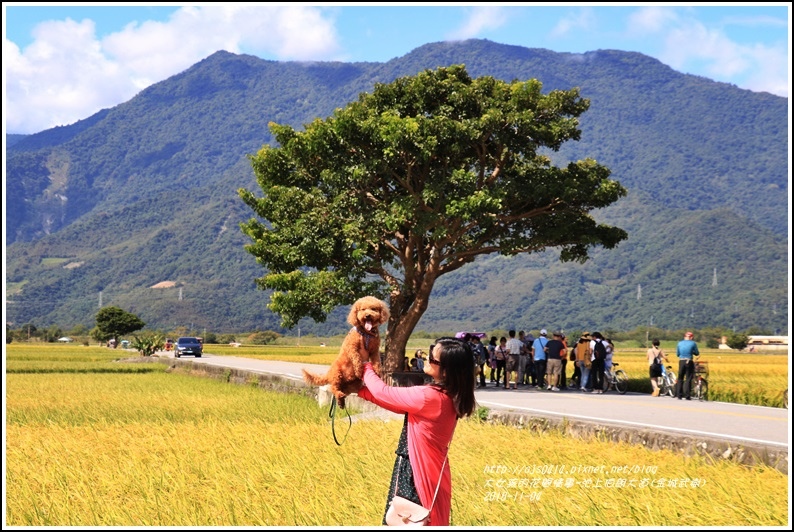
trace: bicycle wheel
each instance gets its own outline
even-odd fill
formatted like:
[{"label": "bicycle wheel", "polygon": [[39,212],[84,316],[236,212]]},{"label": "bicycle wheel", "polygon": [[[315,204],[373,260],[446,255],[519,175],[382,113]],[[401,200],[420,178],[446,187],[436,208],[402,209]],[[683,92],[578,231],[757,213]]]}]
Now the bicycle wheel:
[{"label": "bicycle wheel", "polygon": [[615,372],[614,377],[614,383],[615,387],[620,394],[625,394],[628,389],[628,378],[625,372],[619,369]]},{"label": "bicycle wheel", "polygon": [[668,371],[665,378],[665,391],[670,397],[674,397],[675,395],[676,376],[674,372]]}]

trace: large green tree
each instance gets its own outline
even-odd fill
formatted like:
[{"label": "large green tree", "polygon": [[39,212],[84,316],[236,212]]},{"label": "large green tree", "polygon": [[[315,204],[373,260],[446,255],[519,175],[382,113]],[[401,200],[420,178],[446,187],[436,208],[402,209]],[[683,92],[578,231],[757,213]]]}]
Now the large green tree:
[{"label": "large green tree", "polygon": [[241,188],[238,195],[258,215],[240,226],[253,241],[245,247],[269,271],[255,282],[260,288],[273,290],[269,308],[281,316],[284,326],[293,327],[302,316],[322,322],[333,308],[367,294],[388,299],[391,314],[385,339],[386,372],[400,368],[408,338],[428,307],[435,280],[483,255],[496,252],[510,256],[558,247],[561,261],[586,261],[591,247],[612,248],[627,237],[625,230],[595,222],[589,211],[609,205],[627,193],[619,183],[609,179],[610,170],[590,158],[554,167],[550,157],[566,140],[579,140],[578,117],[590,107],[577,88],[543,94],[539,80],[505,82],[486,76],[472,79],[462,64],[400,78],[389,84],[381,84],[324,120],[318,119],[298,131],[287,125],[268,124],[280,147],[264,146],[251,160],[263,197]]},{"label": "large green tree", "polygon": [[115,340],[115,345],[118,346],[118,337],[142,329],[146,324],[136,315],[128,312],[118,307],[112,306],[104,307],[97,312],[95,320],[96,326],[95,338],[101,337]]}]

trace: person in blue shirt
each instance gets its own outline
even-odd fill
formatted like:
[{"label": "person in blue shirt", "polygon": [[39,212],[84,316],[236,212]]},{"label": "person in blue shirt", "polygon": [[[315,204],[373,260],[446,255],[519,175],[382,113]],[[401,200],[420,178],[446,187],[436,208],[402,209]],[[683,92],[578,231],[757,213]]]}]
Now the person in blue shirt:
[{"label": "person in blue shirt", "polygon": [[679,367],[678,380],[676,384],[676,395],[679,400],[683,399],[685,394],[686,400],[691,400],[691,386],[694,373],[694,358],[700,355],[696,342],[693,340],[694,334],[688,331],[684,334],[684,339],[677,344],[677,349],[676,353],[679,360]]},{"label": "person in blue shirt", "polygon": [[533,343],[532,352],[537,380],[537,388],[542,390],[546,388],[545,378],[547,361],[546,363],[546,346],[548,342],[546,329],[541,329],[540,335]]}]

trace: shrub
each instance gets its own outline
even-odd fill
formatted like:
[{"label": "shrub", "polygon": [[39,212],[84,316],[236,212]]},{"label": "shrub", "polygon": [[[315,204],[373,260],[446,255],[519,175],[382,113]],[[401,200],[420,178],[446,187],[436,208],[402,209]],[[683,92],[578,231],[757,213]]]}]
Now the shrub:
[{"label": "shrub", "polygon": [[274,343],[277,338],[282,337],[279,333],[272,331],[259,331],[250,335],[247,339],[248,342],[255,345],[265,345]]},{"label": "shrub", "polygon": [[727,344],[731,349],[742,350],[748,346],[749,338],[746,334],[739,333],[728,336],[727,340]]},{"label": "shrub", "polygon": [[208,343],[227,344],[236,342],[236,336],[233,334],[221,334],[217,336],[216,342],[206,342]]},{"label": "shrub", "polygon": [[156,334],[152,335],[147,335],[139,337],[134,335],[134,340],[131,342],[131,346],[139,352],[143,356],[151,356],[157,351],[163,349],[164,345],[164,339],[162,335]]}]

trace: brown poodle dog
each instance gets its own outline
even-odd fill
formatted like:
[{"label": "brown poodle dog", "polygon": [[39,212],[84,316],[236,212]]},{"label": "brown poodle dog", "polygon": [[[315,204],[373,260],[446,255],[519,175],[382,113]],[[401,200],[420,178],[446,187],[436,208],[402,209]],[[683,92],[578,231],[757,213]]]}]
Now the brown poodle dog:
[{"label": "brown poodle dog", "polygon": [[365,296],[356,301],[349,312],[347,320],[353,327],[346,336],[341,347],[339,354],[332,364],[325,376],[319,376],[303,370],[304,380],[309,384],[320,386],[329,384],[340,408],[345,408],[345,397],[351,393],[359,391],[363,385],[362,381],[365,361],[362,355],[367,353],[375,371],[380,372],[380,357],[379,353],[380,339],[378,327],[389,320],[389,311],[386,303],[372,296]]}]

